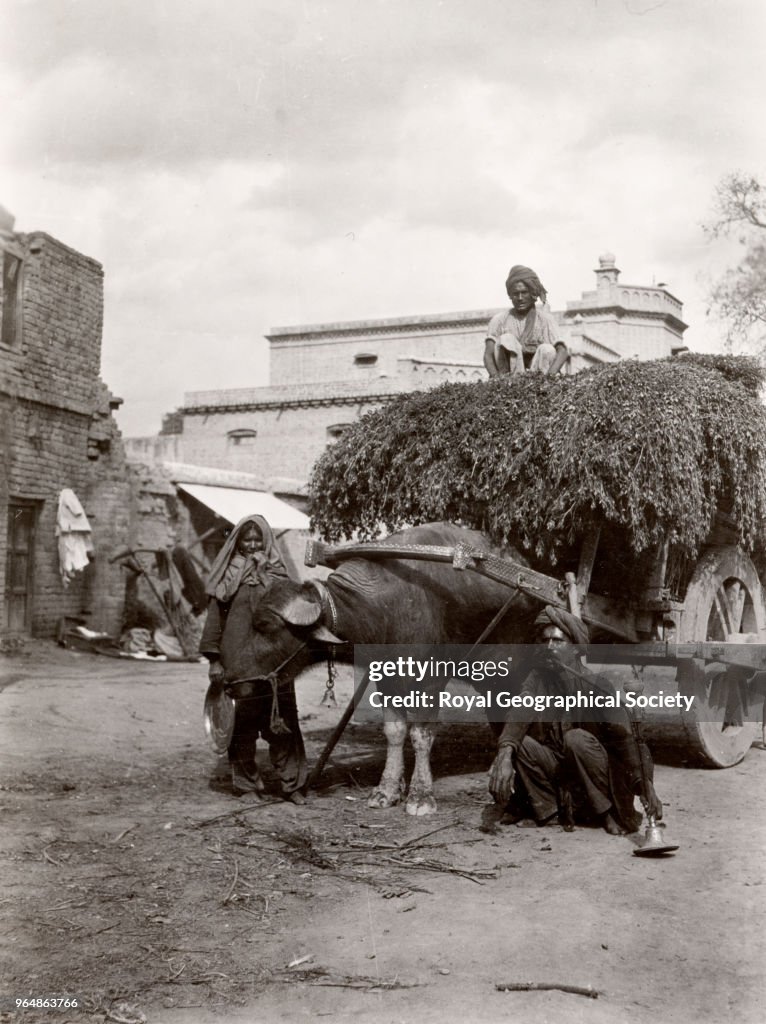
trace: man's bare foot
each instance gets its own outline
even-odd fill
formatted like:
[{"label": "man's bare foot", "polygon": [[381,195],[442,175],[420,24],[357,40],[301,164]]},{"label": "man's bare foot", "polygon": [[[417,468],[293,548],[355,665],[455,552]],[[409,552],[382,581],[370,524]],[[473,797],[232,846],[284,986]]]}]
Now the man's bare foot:
[{"label": "man's bare foot", "polygon": [[232,781],[231,790],[232,794],[237,797],[245,796],[246,795],[255,797],[259,801],[264,799],[264,794],[263,790],[254,786],[250,783],[244,786],[243,786],[237,782]]},{"label": "man's bare foot", "polygon": [[238,765],[233,764],[231,771],[231,781],[232,791],[235,796],[241,796],[247,794],[254,794],[260,798],[265,792],[265,785],[261,777],[249,774]]},{"label": "man's bare foot", "polygon": [[625,835],[624,831],[612,816],[610,812],[606,812],[602,817],[602,824],[605,831],[611,835]]},{"label": "man's bare foot", "polygon": [[538,828],[552,826],[558,826],[560,823],[558,814],[554,813],[546,818],[540,820],[536,820],[528,818],[524,818],[515,822],[518,828]]}]

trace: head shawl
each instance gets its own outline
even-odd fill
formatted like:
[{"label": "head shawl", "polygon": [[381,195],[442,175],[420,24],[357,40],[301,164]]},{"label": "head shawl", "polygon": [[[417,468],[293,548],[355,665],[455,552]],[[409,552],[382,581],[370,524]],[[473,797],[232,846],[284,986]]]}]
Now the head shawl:
[{"label": "head shawl", "polygon": [[278,576],[287,576],[287,572],[276,545],[271,527],[265,518],[254,513],[241,519],[232,530],[214,561],[206,580],[205,591],[211,597],[215,596],[222,600],[228,599],[241,582],[246,567],[243,560],[238,580],[226,580],[227,596],[222,597],[218,587],[223,582],[233,558],[237,555],[237,544],[242,531],[248,524],[253,523],[259,528],[262,538],[263,548],[257,557],[258,572]]},{"label": "head shawl", "polygon": [[553,625],[558,628],[568,636],[574,644],[585,645],[589,644],[589,634],[587,628],[583,622],[575,616],[561,609],[548,605],[539,614],[534,621],[535,632],[540,632],[544,627]]},{"label": "head shawl", "polygon": [[510,271],[506,283],[506,289],[510,297],[510,290],[513,285],[520,283],[525,284],[534,298],[540,298],[544,304],[547,299],[547,292],[545,288],[537,275],[531,268],[521,265],[514,265]]}]

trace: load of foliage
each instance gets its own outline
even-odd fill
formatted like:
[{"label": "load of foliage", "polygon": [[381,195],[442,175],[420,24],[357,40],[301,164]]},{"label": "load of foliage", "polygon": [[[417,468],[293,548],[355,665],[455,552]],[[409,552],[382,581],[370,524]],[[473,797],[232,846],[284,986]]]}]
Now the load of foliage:
[{"label": "load of foliage", "polygon": [[747,549],[763,544],[766,521],[766,412],[759,397],[765,374],[755,361],[746,357],[689,355],[647,362],[624,361],[561,377],[527,373],[473,383],[449,383],[429,391],[405,394],[359,420],[317,461],[311,478],[312,526],[327,539],[366,538],[428,521],[446,520],[483,530],[496,542],[521,547],[535,562],[553,564],[572,551],[591,528],[605,526],[618,527],[635,556],[668,539],[684,556],[694,557],[710,532],[717,510],[725,511],[736,525],[739,542]]}]

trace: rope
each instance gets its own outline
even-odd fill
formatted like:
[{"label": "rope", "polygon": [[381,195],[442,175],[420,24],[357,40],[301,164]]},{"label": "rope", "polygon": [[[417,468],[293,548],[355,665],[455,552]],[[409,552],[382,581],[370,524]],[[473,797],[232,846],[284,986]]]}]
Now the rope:
[{"label": "rope", "polygon": [[278,680],[276,674],[272,673],[268,678],[272,691],[272,699],[270,717],[270,728],[273,734],[283,735],[291,733],[291,731],[282,718],[279,712],[278,695]]},{"label": "rope", "polygon": [[227,689],[246,682],[268,682],[272,691],[272,696],[270,716],[270,729],[277,734],[287,734],[291,731],[279,713],[278,690],[278,676],[282,669],[306,647],[305,641],[294,651],[275,669],[266,676],[254,676],[236,680],[225,685]]}]

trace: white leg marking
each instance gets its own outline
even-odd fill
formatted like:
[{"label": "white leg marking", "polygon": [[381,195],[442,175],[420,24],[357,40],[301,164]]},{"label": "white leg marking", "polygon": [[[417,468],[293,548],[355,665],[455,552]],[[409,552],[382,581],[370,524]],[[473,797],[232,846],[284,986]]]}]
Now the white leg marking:
[{"label": "white leg marking", "polygon": [[395,715],[393,711],[386,709],[384,713],[384,732],[387,742],[387,750],[385,768],[379,784],[368,800],[368,806],[374,808],[389,808],[400,802],[404,793],[404,767],[403,750],[407,729],[406,720]]},{"label": "white leg marking", "polygon": [[430,763],[430,754],[436,730],[436,723],[413,723],[410,729],[410,737],[415,753],[415,763],[405,810],[410,815],[421,816],[434,813],[437,807],[433,792],[433,780]]}]

